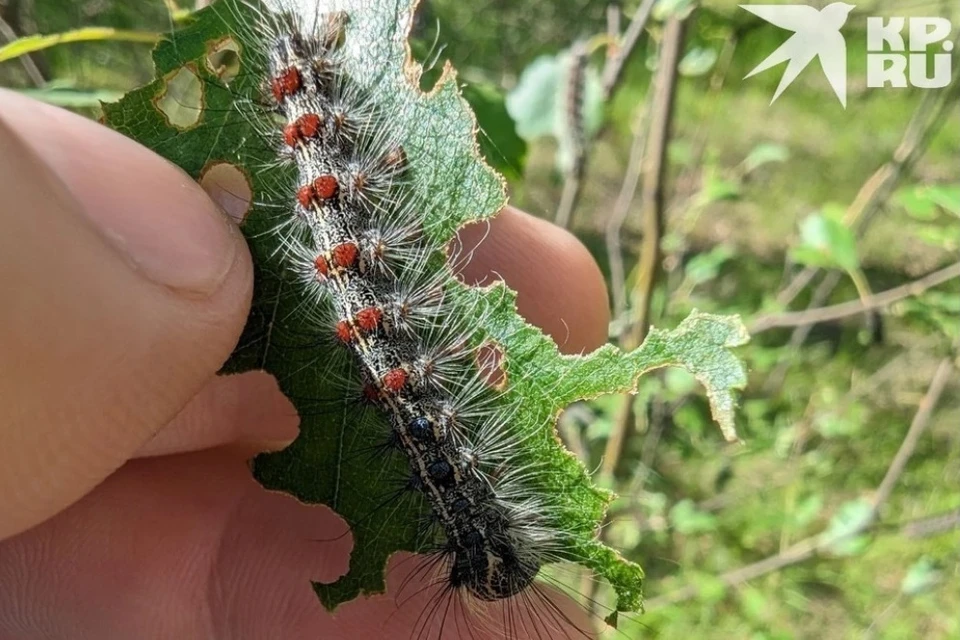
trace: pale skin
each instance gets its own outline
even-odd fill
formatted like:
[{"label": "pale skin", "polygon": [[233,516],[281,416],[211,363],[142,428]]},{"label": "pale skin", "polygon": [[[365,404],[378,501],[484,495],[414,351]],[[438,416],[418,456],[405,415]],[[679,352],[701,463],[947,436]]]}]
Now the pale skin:
[{"label": "pale skin", "polygon": [[[308,581],[332,581],[347,570],[352,541],[333,512],[261,489],[252,478],[246,461],[258,451],[281,448],[298,435],[297,414],[266,373],[215,377],[240,335],[253,294],[250,255],[235,222],[186,174],[150,151],[92,121],[0,89],[0,638],[39,638],[307,638],[407,637],[430,594],[405,586],[407,605],[398,611],[396,591],[414,564],[393,558],[387,595],[355,600],[330,615],[318,604]],[[473,283],[500,277],[519,292],[519,313],[554,337],[566,353],[588,352],[605,341],[608,318],[605,283],[590,254],[571,234],[508,206],[487,229],[475,227],[460,232],[465,245],[474,246],[485,233],[463,275]]]}]

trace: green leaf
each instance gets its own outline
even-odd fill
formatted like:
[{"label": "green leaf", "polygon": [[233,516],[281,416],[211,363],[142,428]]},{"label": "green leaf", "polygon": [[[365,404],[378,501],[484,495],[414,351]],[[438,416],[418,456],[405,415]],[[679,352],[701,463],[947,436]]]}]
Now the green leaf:
[{"label": "green leaf", "polygon": [[717,525],[715,516],[698,510],[692,500],[685,499],[672,506],[669,515],[669,519],[674,528],[681,534],[688,535],[711,532],[715,530]]},{"label": "green leaf", "polygon": [[728,588],[725,582],[719,577],[708,574],[697,574],[693,582],[697,589],[698,598],[703,602],[707,604],[718,604],[726,597]]},{"label": "green leaf", "polygon": [[960,185],[913,185],[899,190],[895,195],[895,201],[905,208],[908,214],[915,219],[927,222],[935,220],[941,210],[960,218]]},{"label": "green leaf", "polygon": [[724,264],[736,255],[736,250],[729,244],[719,244],[707,251],[696,255],[684,266],[685,277],[694,285],[703,284],[716,278]]},{"label": "green leaf", "polygon": [[45,88],[41,89],[21,89],[17,91],[34,99],[67,108],[99,108],[102,102],[113,102],[119,100],[122,94],[116,91],[106,90],[88,90],[65,88]]},{"label": "green leaf", "polygon": [[516,129],[519,136],[528,141],[532,141],[542,137],[552,135],[555,127],[557,94],[562,70],[559,57],[552,55],[543,55],[538,57],[522,71],[516,86],[506,96],[506,109],[516,123]]},{"label": "green leaf", "polygon": [[852,231],[830,212],[825,212],[809,216],[801,222],[801,244],[792,250],[793,259],[809,266],[825,268],[838,267],[848,272],[853,272],[859,269],[859,260],[855,237]]},{"label": "green leaf", "polygon": [[30,53],[42,50],[62,44],[90,41],[126,41],[153,44],[160,38],[159,34],[149,32],[121,30],[108,27],[89,27],[61,33],[46,35],[33,35],[20,38],[0,47],[0,63]]},{"label": "green leaf", "polygon": [[780,162],[784,162],[789,159],[790,155],[789,150],[786,146],[775,143],[761,143],[752,149],[743,162],[743,169],[745,173],[750,173],[762,166],[769,163]]},{"label": "green leaf", "polygon": [[707,73],[712,69],[716,62],[718,57],[717,51],[713,48],[695,47],[686,53],[678,65],[678,71],[682,76],[691,77],[701,76]]},{"label": "green leaf", "polygon": [[871,502],[865,499],[857,499],[844,503],[840,507],[832,519],[826,531],[822,534],[821,543],[825,549],[838,556],[849,556],[856,555],[864,551],[868,543],[868,539],[860,534],[871,523],[875,516],[874,508]]},{"label": "green leaf", "polygon": [[767,596],[762,590],[748,584],[740,588],[737,592],[743,613],[747,618],[760,623],[764,622],[768,619],[769,601]]},{"label": "green leaf", "polygon": [[465,84],[462,88],[462,93],[474,112],[480,129],[479,136],[480,151],[485,159],[508,179],[518,180],[522,177],[527,153],[527,142],[517,134],[516,127],[506,108],[505,97],[497,88],[490,84],[474,82]]},{"label": "green leaf", "polygon": [[938,209],[935,202],[927,196],[926,188],[919,185],[914,185],[902,189],[895,194],[894,200],[902,206],[913,219],[924,221],[933,221],[938,215]]},{"label": "green leaf", "polygon": [[684,18],[692,12],[696,4],[695,0],[658,0],[654,6],[652,13],[653,18],[658,21],[664,21],[673,16],[680,18]]},{"label": "green leaf", "polygon": [[960,218],[960,185],[940,185],[927,187],[925,190],[926,197],[948,212]]},{"label": "green leaf", "polygon": [[819,493],[813,493],[802,500],[798,504],[792,515],[792,520],[795,527],[801,528],[812,522],[819,514],[822,510],[823,506],[823,496]]},{"label": "green leaf", "polygon": [[725,178],[718,174],[715,169],[708,168],[704,180],[703,186],[697,198],[698,205],[703,206],[716,202],[732,200],[738,199],[742,193],[742,184],[737,180],[733,180]]},{"label": "green leaf", "polygon": [[933,588],[943,580],[943,574],[932,560],[928,557],[924,556],[911,565],[906,574],[901,582],[900,589],[901,593],[908,596],[913,596],[918,595]]},{"label": "green leaf", "polygon": [[[153,53],[158,80],[104,108],[105,122],[167,157],[198,179],[209,166],[222,162],[243,168],[256,202],[242,226],[254,255],[256,283],[253,307],[241,342],[225,369],[232,372],[261,368],[273,374],[301,416],[301,436],[284,451],[258,456],[254,474],[268,488],[289,492],[306,502],[328,504],[348,522],[355,542],[349,572],[335,583],[314,585],[323,603],[331,608],[360,594],[383,591],[385,562],[397,550],[424,550],[420,527],[426,507],[414,501],[393,500],[388,509],[378,509],[407,465],[398,455],[371,472],[370,448],[380,443],[389,426],[377,412],[360,410],[335,381],[357,376],[343,349],[315,339],[315,303],[283,262],[283,237],[275,232],[278,213],[290,209],[282,187],[291,184],[292,170],[276,161],[277,152],[261,134],[254,114],[242,112],[242,105],[256,104],[261,90],[256,70],[262,68],[261,49],[247,39],[251,10],[244,0],[226,0],[193,15],[190,25],[161,41]],[[561,356],[554,342],[516,315],[515,294],[501,283],[482,289],[462,285],[445,271],[445,300],[451,320],[473,327],[467,341],[476,346],[492,343],[499,347],[507,381],[502,401],[517,407],[508,428],[523,444],[516,463],[524,468],[550,469],[530,481],[563,532],[569,557],[603,576],[617,593],[619,610],[636,610],[640,605],[642,570],[602,544],[595,534],[613,494],[592,485],[584,467],[560,445],[553,428],[561,409],[578,400],[636,390],[639,375],[659,367],[680,366],[689,370],[706,388],[713,413],[727,439],[734,440],[734,391],[746,383],[745,369],[729,349],[745,344],[748,335],[738,317],[720,317],[694,312],[674,330],[653,329],[640,349],[626,354],[609,345],[585,356]],[[434,271],[447,270],[443,249],[463,223],[492,217],[504,204],[503,182],[479,157],[474,136],[475,120],[460,94],[454,74],[446,74],[428,95],[413,86],[405,60],[406,31],[411,22],[411,0],[357,0],[344,37],[342,71],[402,128],[401,141],[410,160],[414,188],[425,203],[423,229],[437,249],[426,263]],[[175,127],[157,107],[169,81],[187,68],[201,80],[200,113],[190,126]],[[228,36],[240,43],[241,70],[227,87],[207,62],[207,55]]]}]

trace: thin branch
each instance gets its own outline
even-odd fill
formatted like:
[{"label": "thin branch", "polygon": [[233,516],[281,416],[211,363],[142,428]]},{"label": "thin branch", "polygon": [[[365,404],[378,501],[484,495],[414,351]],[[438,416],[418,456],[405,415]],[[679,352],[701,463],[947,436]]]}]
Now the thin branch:
[{"label": "thin branch", "polygon": [[920,294],[931,288],[960,276],[960,261],[914,281],[873,295],[866,300],[860,299],[839,304],[796,312],[791,312],[762,316],[752,323],[749,330],[752,335],[777,327],[795,327],[836,320],[886,306],[900,300]]},{"label": "thin branch", "polygon": [[[762,391],[768,396],[778,395],[780,389],[785,380],[790,367],[795,362],[795,355],[807,339],[814,326],[813,324],[798,326],[792,333],[786,349],[781,350],[777,365],[764,382]],[[814,291],[807,308],[809,310],[819,308],[827,299],[841,279],[842,275],[841,271],[831,271],[826,274],[821,282]]]},{"label": "thin branch", "polygon": [[[622,38],[615,29],[619,29],[619,10],[608,9],[608,32],[612,37],[601,79],[602,103],[607,104],[620,85],[626,63],[639,41],[649,18],[656,0],[645,0],[637,10]],[[555,223],[559,226],[566,228],[569,224],[581,193],[590,145],[585,142],[574,149],[575,158],[572,168],[565,177],[564,186],[555,216]],[[593,136],[598,137],[602,133],[602,129]]]},{"label": "thin branch", "polygon": [[[46,80],[30,53],[20,56],[21,63],[30,80],[37,88],[41,88],[46,85]],[[0,37],[7,42],[11,42],[15,40],[19,37],[15,30],[0,16]]]},{"label": "thin branch", "polygon": [[[641,209],[643,232],[637,283],[634,289],[636,304],[632,326],[626,328],[621,338],[621,345],[628,350],[642,343],[649,329],[653,291],[661,270],[661,240],[664,230],[664,208],[667,168],[667,149],[672,132],[679,62],[682,54],[686,23],[686,19],[673,16],[665,24],[662,50],[655,82],[656,93],[653,99],[647,151],[644,156],[642,199]],[[608,440],[601,468],[602,474],[611,478],[619,462],[631,419],[633,399],[628,395],[623,401],[620,413]]]},{"label": "thin branch", "polygon": [[[909,173],[926,151],[932,138],[942,125],[955,102],[957,92],[960,87],[960,35],[955,39],[953,60],[954,74],[949,87],[939,92],[926,92],[910,121],[891,159],[877,170],[865,181],[847,211],[844,222],[861,236],[874,216],[881,209],[900,182]],[[813,279],[820,270],[814,267],[807,267],[797,274],[777,297],[778,305],[787,307]]]},{"label": "thin branch", "polygon": [[[828,536],[822,533],[805,539],[792,545],[781,553],[723,574],[718,579],[728,586],[734,586],[814,557],[822,550],[844,539],[849,539],[861,534],[873,525],[877,515],[889,498],[896,483],[902,474],[921,436],[928,426],[931,415],[943,392],[953,370],[953,358],[949,357],[941,360],[926,392],[920,403],[905,437],[901,444],[872,500],[872,517],[864,520],[860,527],[844,533],[842,537]],[[700,590],[696,585],[690,585],[649,600],[645,604],[645,610],[650,610],[678,603],[696,597]]]},{"label": "thin branch", "polygon": [[611,276],[611,290],[613,294],[613,318],[620,319],[627,309],[626,280],[621,242],[621,232],[638,188],[647,140],[647,121],[650,109],[650,103],[657,90],[652,84],[647,99],[637,112],[634,124],[634,134],[627,166],[621,188],[605,230],[605,237]]},{"label": "thin branch", "polygon": [[628,59],[639,41],[649,18],[656,0],[643,0],[622,38],[612,55],[608,56],[602,76],[602,93],[604,102],[609,101],[618,86]]},{"label": "thin branch", "polygon": [[661,269],[661,240],[665,230],[664,213],[666,182],[668,165],[667,152],[673,125],[679,64],[682,54],[686,22],[684,18],[670,17],[665,26],[662,53],[655,83],[656,91],[653,101],[647,151],[644,156],[643,169],[641,211],[643,236],[639,253],[640,258],[638,276],[634,291],[637,304],[633,325],[623,337],[627,348],[638,346],[645,338],[650,326],[650,307],[653,291]]},{"label": "thin branch", "polygon": [[960,528],[960,508],[951,512],[927,517],[909,522],[904,524],[901,529],[901,533],[906,537],[916,539],[924,538],[943,533]]},{"label": "thin branch", "polygon": [[874,496],[873,503],[874,514],[887,502],[908,461],[912,455],[921,436],[925,430],[935,407],[948,381],[953,368],[952,358],[944,358],[940,363],[926,394],[922,399],[907,434]]}]

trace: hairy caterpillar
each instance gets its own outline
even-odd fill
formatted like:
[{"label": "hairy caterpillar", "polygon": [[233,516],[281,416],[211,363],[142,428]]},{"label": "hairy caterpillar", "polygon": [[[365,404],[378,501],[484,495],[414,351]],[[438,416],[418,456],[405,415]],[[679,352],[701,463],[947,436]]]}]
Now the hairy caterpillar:
[{"label": "hairy caterpillar", "polygon": [[[414,85],[420,71],[402,63],[410,2],[272,0],[263,7],[240,0],[221,0],[155,51],[160,81],[105,108],[106,120],[173,159],[198,178],[224,163],[241,165],[257,202],[244,227],[259,265],[259,301],[231,369],[263,368],[276,373],[281,387],[301,412],[304,431],[287,451],[258,458],[255,471],[266,486],[290,491],[307,501],[328,503],[350,523],[355,542],[350,572],[335,584],[314,586],[328,607],[383,588],[382,566],[390,553],[402,549],[433,554],[415,575],[427,575],[443,587],[423,616],[445,619],[453,601],[484,622],[495,616],[485,605],[497,606],[506,637],[552,637],[582,634],[538,587],[544,565],[567,560],[584,564],[606,579],[616,592],[618,611],[638,609],[642,571],[596,540],[595,533],[611,495],[590,484],[583,466],[559,445],[553,427],[557,412],[572,401],[634,387],[639,373],[655,367],[681,363],[708,381],[733,358],[723,348],[739,343],[738,327],[699,315],[673,333],[653,331],[644,349],[625,355],[606,347],[587,357],[561,357],[551,341],[517,317],[511,292],[500,285],[481,290],[461,285],[448,267],[447,244],[463,221],[491,215],[502,205],[502,183],[476,155],[475,124],[449,75],[427,96]],[[150,107],[185,69],[202,79],[202,113],[179,131]],[[224,38],[237,40],[242,72],[228,82],[210,62],[211,53],[224,50]],[[730,376],[715,384],[714,404],[727,411],[733,400],[725,389],[738,381]],[[694,345],[695,360],[686,359],[680,344]],[[393,477],[403,478],[393,495],[388,492]],[[695,327],[710,329],[700,339]]]},{"label": "hairy caterpillar", "polygon": [[550,521],[549,507],[523,480],[528,473],[550,473],[547,469],[516,468],[510,452],[524,445],[504,428],[512,410],[487,378],[494,367],[493,353],[464,339],[470,332],[445,313],[444,302],[449,285],[444,270],[425,278],[422,267],[436,250],[424,235],[417,210],[422,204],[405,190],[407,155],[390,128],[391,118],[379,112],[339,69],[337,52],[349,14],[340,11],[304,16],[284,8],[266,18],[269,93],[281,118],[283,145],[298,170],[294,218],[307,233],[290,237],[288,250],[292,262],[317,299],[332,302],[334,322],[329,328],[351,352],[359,368],[365,398],[385,413],[390,423],[388,446],[405,454],[409,465],[408,487],[426,497],[432,512],[431,520],[441,534],[436,552],[444,559],[442,577],[451,593],[463,592],[480,601],[499,601],[526,593],[545,562],[558,559],[563,546],[563,530]]}]

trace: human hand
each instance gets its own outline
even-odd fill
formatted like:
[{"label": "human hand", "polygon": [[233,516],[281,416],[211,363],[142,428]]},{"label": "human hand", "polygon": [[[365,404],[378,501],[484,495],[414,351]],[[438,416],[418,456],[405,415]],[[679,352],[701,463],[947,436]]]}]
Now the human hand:
[{"label": "human hand", "polygon": [[[347,570],[351,543],[342,521],[331,511],[263,490],[251,477],[246,461],[258,451],[281,447],[297,436],[297,415],[266,373],[214,377],[237,341],[249,308],[252,284],[250,258],[240,232],[186,174],[146,149],[112,131],[70,113],[0,90],[0,638],[326,638],[407,637],[433,593],[407,585],[410,597],[398,612],[396,593],[412,563],[391,561],[387,595],[356,599],[329,615],[318,603],[307,582],[332,581]],[[552,335],[567,353],[593,349],[606,339],[607,303],[602,276],[582,245],[564,231],[508,207],[494,222],[463,272],[468,282],[488,281],[494,272],[517,290],[520,313]],[[472,226],[460,234],[465,245],[472,247],[487,230]]]}]

